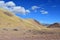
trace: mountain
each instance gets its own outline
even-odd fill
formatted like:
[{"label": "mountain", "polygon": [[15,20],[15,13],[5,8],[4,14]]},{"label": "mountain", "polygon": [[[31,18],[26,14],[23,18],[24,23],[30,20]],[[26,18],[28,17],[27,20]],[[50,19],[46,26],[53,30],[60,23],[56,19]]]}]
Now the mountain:
[{"label": "mountain", "polygon": [[8,10],[0,8],[0,28],[20,28],[22,30],[38,30],[45,29],[47,28],[42,25],[40,25],[40,23],[33,19],[23,19],[19,17],[18,17],[11,12],[8,11]]},{"label": "mountain", "polygon": [[55,23],[50,25],[49,24],[48,28],[60,28],[60,23]]}]

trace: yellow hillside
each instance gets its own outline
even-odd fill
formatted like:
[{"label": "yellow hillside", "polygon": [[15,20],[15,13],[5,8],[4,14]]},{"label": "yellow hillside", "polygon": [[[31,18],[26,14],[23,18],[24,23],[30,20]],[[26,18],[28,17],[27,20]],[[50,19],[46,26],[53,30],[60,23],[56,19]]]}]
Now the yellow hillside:
[{"label": "yellow hillside", "polygon": [[1,9],[0,7],[0,28],[5,28],[5,27],[9,28],[13,28],[17,27],[23,29],[34,29],[38,30],[43,29],[47,29],[41,25],[40,25],[32,19],[32,20],[25,19],[19,18],[12,13],[4,9]]}]

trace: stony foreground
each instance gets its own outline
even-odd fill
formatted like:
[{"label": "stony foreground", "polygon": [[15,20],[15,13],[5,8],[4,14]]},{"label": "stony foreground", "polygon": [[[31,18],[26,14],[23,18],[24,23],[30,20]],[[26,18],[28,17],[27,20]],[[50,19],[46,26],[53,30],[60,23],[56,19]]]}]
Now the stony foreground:
[{"label": "stony foreground", "polygon": [[29,32],[25,33],[22,33],[19,31],[15,29],[16,30],[9,30],[5,29],[1,30],[0,28],[0,40],[60,40],[60,33],[59,32],[55,33],[57,32],[45,32],[33,33],[27,33]]}]

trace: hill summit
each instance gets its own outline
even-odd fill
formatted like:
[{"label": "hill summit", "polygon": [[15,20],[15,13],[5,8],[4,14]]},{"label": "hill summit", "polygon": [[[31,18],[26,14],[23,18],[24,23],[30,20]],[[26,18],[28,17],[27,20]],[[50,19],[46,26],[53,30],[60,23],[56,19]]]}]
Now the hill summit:
[{"label": "hill summit", "polygon": [[49,24],[48,28],[60,28],[60,23],[55,23],[50,25]]}]

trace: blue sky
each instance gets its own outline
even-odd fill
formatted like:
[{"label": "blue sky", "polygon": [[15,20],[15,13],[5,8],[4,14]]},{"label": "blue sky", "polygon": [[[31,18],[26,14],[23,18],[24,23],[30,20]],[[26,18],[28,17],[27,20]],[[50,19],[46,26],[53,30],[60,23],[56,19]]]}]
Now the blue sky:
[{"label": "blue sky", "polygon": [[[16,15],[23,18],[31,18],[35,19],[40,22],[43,23],[49,23],[50,24],[51,23],[60,22],[60,17],[59,19],[60,15],[60,0],[4,0],[2,1],[8,2],[12,1],[12,3],[13,1],[16,6],[20,6],[24,8],[26,11],[27,9],[27,13],[21,13],[21,15],[18,11],[18,14],[16,11]],[[26,15],[23,15],[24,14]]]}]

